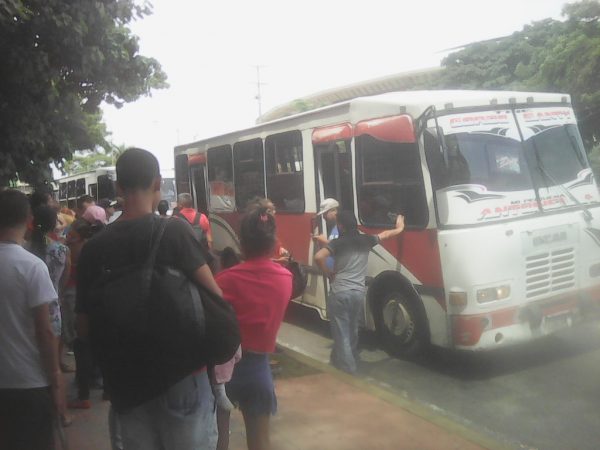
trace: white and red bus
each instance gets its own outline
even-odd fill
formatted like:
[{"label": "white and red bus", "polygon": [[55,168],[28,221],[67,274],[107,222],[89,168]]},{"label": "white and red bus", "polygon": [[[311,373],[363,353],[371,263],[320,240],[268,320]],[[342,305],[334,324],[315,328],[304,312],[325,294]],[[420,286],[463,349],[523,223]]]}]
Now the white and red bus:
[{"label": "white and red bus", "polygon": [[[428,342],[441,347],[475,350],[489,349],[538,337],[572,325],[600,302],[600,197],[578,130],[568,94],[485,91],[414,91],[359,98],[174,148],[177,192],[191,192],[199,209],[209,213],[215,248],[238,247],[237,230],[246,201],[254,196],[268,196],[276,206],[279,238],[297,260],[305,264],[310,275],[306,293],[295,301],[313,308],[325,319],[328,283],[312,261],[316,250],[310,237],[320,200],[331,196],[357,215],[362,231],[373,234],[392,226],[397,213],[406,217],[406,230],[398,239],[376,246],[371,252],[368,271],[365,325],[378,331],[387,350],[395,354],[411,354]],[[316,224],[324,232],[327,224],[320,222]]]}]

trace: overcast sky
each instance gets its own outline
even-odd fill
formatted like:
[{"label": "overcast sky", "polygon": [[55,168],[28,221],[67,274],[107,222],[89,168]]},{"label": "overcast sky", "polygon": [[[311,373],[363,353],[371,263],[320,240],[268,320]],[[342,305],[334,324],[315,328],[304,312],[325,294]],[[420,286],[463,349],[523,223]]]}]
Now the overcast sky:
[{"label": "overcast sky", "polygon": [[106,121],[114,143],[146,148],[158,155],[162,168],[173,168],[173,146],[253,125],[258,115],[256,76],[256,64],[261,66],[263,112],[290,100],[334,87],[414,69],[437,66],[447,49],[475,41],[507,35],[522,28],[525,24],[549,17],[559,18],[565,0],[423,0],[417,1],[395,0],[308,0],[291,2],[286,0],[237,0],[233,1],[153,0],[155,14],[133,24],[133,32],[140,37],[141,54],[157,58],[167,75],[170,87],[117,110],[111,107],[104,107]]}]

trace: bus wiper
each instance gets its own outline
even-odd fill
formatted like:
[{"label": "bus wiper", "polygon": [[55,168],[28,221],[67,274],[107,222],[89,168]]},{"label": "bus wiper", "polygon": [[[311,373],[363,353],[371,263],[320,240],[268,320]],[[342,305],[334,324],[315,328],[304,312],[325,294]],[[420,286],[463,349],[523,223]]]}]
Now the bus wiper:
[{"label": "bus wiper", "polygon": [[534,142],[532,142],[536,156],[538,160],[538,166],[540,170],[547,179],[551,181],[553,185],[560,187],[575,204],[582,208],[582,213],[585,221],[589,222],[593,220],[593,216],[585,204],[581,203],[571,192],[567,187],[557,181],[546,169],[539,158],[537,147]]}]

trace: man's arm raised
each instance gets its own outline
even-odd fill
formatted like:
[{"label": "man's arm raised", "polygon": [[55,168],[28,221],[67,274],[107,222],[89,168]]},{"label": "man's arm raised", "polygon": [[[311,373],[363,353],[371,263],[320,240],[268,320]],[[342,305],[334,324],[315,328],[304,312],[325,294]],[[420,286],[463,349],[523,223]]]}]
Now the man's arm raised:
[{"label": "man's arm raised", "polygon": [[382,232],[377,235],[380,241],[383,241],[394,237],[400,235],[403,231],[405,227],[404,216],[398,214],[396,221],[395,228],[390,230],[386,230]]}]

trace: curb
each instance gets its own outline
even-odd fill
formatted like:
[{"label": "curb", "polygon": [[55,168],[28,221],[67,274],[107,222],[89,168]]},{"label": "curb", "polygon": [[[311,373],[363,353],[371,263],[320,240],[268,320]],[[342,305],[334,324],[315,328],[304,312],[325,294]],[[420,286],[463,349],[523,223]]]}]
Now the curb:
[{"label": "curb", "polygon": [[440,414],[420,403],[406,398],[393,391],[374,384],[368,381],[343,372],[330,365],[317,360],[286,345],[278,342],[277,345],[285,354],[301,363],[320,371],[330,374],[341,381],[366,392],[384,401],[400,408],[468,441],[490,450],[509,450],[513,447],[471,429],[462,424]]}]

